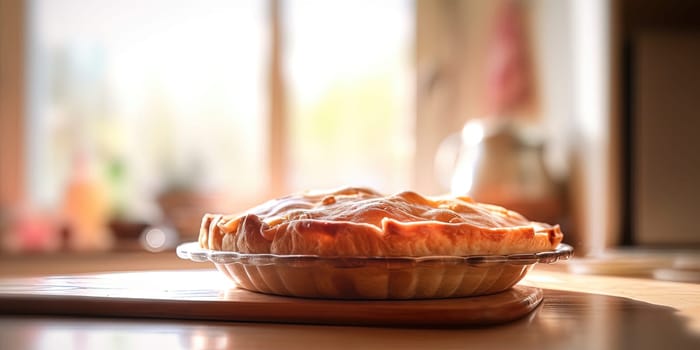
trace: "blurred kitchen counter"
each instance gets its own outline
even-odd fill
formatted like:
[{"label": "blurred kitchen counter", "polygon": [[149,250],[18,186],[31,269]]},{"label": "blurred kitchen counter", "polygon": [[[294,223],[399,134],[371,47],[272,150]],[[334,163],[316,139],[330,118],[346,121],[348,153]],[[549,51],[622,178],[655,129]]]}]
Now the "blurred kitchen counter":
[{"label": "blurred kitchen counter", "polygon": [[151,252],[135,249],[124,249],[106,252],[68,252],[21,254],[0,254],[0,277],[52,275],[65,274],[92,273],[108,271],[131,271],[154,270],[175,270],[203,268],[202,264],[178,258],[174,250],[168,250],[160,252]]}]

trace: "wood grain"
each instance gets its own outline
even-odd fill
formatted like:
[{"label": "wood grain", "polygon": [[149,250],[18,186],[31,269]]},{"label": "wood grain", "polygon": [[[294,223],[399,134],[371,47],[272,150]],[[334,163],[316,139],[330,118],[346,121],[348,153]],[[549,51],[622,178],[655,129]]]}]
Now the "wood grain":
[{"label": "wood grain", "polygon": [[315,324],[402,326],[433,327],[478,326],[502,323],[522,318],[536,308],[544,297],[540,289],[532,286],[517,286],[503,293],[479,297],[446,299],[402,301],[369,301],[357,300],[347,301],[282,297],[249,292],[224,283],[223,277],[216,271],[153,271],[147,272],[120,273],[11,279],[0,280],[0,313],[15,314],[72,315],[243,321]]}]

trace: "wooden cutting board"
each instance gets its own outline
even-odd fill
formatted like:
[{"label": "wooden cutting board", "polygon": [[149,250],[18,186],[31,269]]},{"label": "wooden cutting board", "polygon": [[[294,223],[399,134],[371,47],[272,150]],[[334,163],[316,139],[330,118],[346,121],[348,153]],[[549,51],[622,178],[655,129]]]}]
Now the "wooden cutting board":
[{"label": "wooden cutting board", "polygon": [[438,327],[477,326],[497,324],[521,318],[535,309],[543,299],[543,292],[536,287],[518,286],[498,294],[477,297],[427,300],[385,301],[310,299],[265,295],[236,288],[216,270],[189,271],[158,271],[58,276],[31,278],[0,279],[0,313],[133,317],[293,323],[351,325]]}]

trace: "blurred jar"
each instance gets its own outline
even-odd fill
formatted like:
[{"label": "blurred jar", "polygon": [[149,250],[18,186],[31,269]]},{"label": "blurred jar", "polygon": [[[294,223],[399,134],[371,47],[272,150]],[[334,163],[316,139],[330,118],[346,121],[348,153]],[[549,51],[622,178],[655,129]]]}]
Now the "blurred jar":
[{"label": "blurred jar", "polygon": [[107,186],[94,168],[88,157],[79,156],[75,163],[72,175],[66,188],[63,204],[63,218],[65,222],[68,234],[67,245],[70,250],[106,250],[112,247],[113,238],[108,227],[111,209]]},{"label": "blurred jar", "polygon": [[53,252],[59,250],[62,244],[60,232],[60,225],[54,212],[42,210],[21,205],[21,206],[13,208],[6,208],[0,211],[0,250],[12,253],[32,253]]}]

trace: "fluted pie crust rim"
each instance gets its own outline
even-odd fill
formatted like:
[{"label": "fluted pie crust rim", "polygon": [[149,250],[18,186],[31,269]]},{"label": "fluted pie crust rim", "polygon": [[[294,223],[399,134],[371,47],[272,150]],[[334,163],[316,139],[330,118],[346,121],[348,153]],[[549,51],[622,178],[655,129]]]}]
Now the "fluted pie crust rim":
[{"label": "fluted pie crust rim", "polygon": [[530,221],[518,213],[494,205],[479,203],[466,196],[425,197],[411,190],[387,196],[370,189],[353,187],[336,190],[297,193],[269,201],[240,214],[227,215],[217,214],[204,214],[198,239],[200,247],[211,250],[236,252],[246,254],[311,255],[330,257],[406,257],[439,256],[502,255],[543,252],[555,250],[564,237],[559,226]]}]

